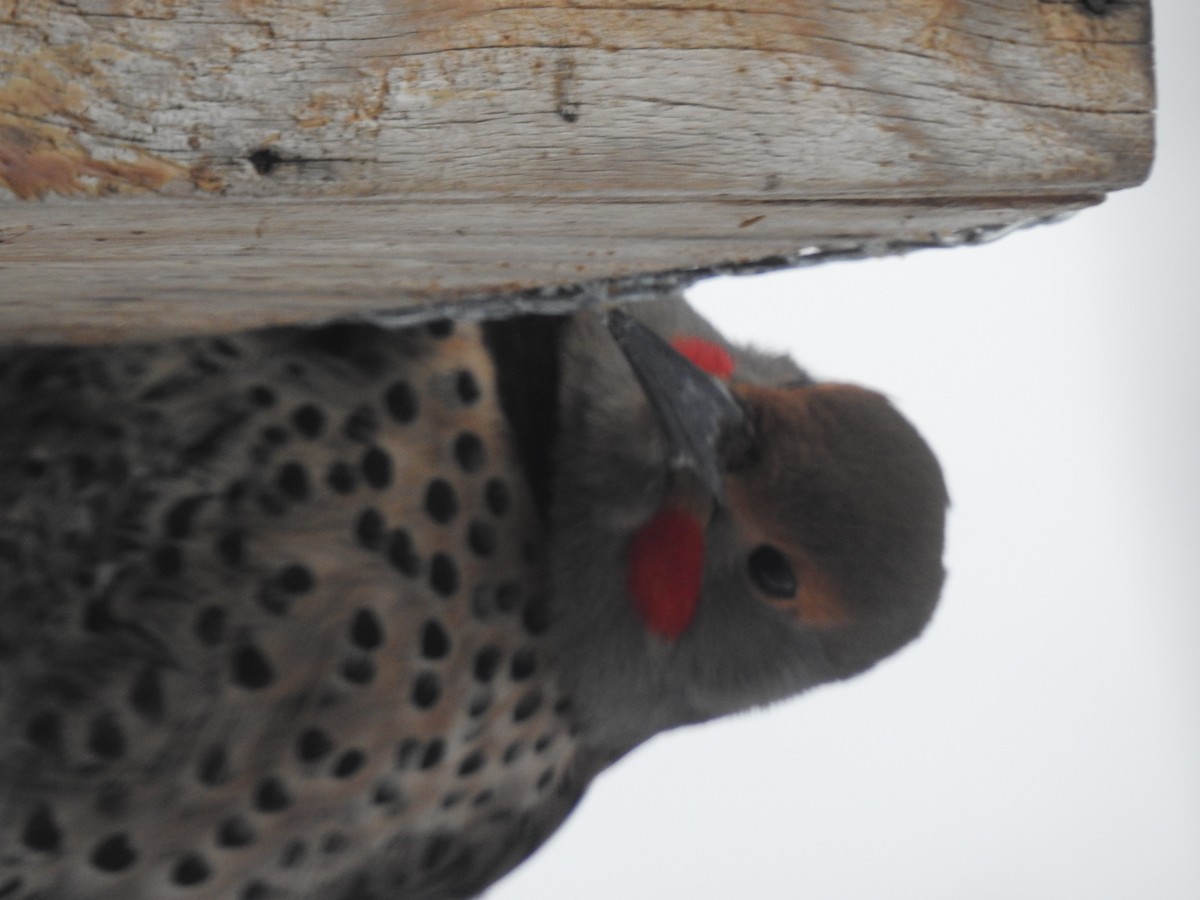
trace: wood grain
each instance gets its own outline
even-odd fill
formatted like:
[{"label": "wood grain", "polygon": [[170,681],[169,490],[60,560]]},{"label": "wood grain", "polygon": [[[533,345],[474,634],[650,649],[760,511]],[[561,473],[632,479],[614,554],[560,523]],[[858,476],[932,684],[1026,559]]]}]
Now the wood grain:
[{"label": "wood grain", "polygon": [[233,328],[377,309],[456,302],[516,291],[610,281],[619,287],[655,273],[793,261],[822,251],[888,252],[1071,211],[1145,179],[1153,154],[1153,91],[1148,0],[1112,3],[1098,16],[1081,3],[1040,0],[829,0],[532,2],[523,0],[82,0],[69,6],[46,0],[0,0],[0,334],[12,341],[103,340]]}]

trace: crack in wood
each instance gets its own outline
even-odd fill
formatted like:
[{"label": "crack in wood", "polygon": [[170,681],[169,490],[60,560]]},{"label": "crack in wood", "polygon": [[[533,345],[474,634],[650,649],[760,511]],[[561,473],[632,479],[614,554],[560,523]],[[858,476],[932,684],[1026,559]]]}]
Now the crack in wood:
[{"label": "crack in wood", "polygon": [[558,60],[555,67],[554,85],[555,112],[564,122],[573,123],[579,119],[581,104],[575,97],[577,86],[576,66],[574,58],[570,56],[565,56]]}]

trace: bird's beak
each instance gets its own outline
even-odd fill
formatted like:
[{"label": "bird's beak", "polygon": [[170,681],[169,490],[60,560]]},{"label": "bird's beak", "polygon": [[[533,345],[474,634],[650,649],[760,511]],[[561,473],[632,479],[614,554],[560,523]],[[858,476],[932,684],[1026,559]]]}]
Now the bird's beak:
[{"label": "bird's beak", "polygon": [[605,313],[605,323],[636,375],[666,437],[670,453],[668,464],[672,470],[693,472],[715,498],[720,498],[724,470],[718,445],[725,433],[743,424],[746,413],[724,383],[697,367],[656,333],[638,322],[622,310],[613,308]]}]

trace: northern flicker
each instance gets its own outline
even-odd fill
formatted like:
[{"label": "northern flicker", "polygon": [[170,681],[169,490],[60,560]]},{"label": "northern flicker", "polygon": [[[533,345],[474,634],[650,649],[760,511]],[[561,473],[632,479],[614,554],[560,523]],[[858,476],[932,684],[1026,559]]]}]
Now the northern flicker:
[{"label": "northern flicker", "polygon": [[815,381],[789,360],[730,345],[677,296],[612,312],[388,329],[357,322],[106,348],[7,349],[0,364],[0,898],[305,898],[350,899],[473,897],[531,853],[562,821],[596,774],[653,733],[759,705],[862,671],[919,634],[940,594],[946,495],[938,464],[922,439],[879,393]]}]

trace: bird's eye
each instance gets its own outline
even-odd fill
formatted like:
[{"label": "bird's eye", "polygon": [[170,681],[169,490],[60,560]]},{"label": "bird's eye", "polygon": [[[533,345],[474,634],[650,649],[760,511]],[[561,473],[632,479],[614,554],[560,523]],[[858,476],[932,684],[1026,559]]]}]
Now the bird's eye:
[{"label": "bird's eye", "polygon": [[798,587],[796,576],[786,556],[777,548],[767,544],[761,544],[753,550],[748,559],[748,569],[751,579],[758,589],[768,596],[783,599],[793,597]]}]

